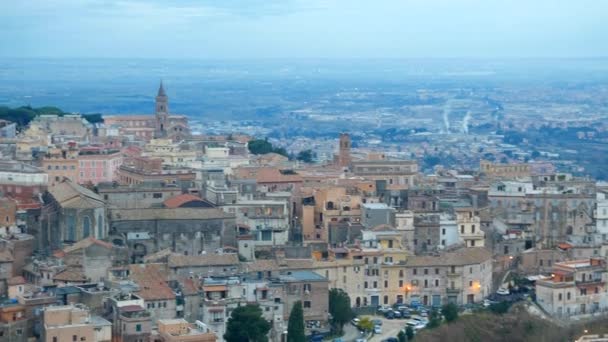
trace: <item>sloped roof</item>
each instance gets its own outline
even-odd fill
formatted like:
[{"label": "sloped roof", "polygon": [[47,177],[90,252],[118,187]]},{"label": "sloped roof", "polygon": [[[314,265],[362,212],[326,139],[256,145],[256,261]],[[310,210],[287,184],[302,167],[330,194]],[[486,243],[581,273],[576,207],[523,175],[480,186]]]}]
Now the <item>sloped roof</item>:
[{"label": "sloped roof", "polygon": [[438,256],[412,256],[406,260],[406,266],[418,266],[422,267],[427,266],[457,266],[477,264],[493,259],[490,251],[483,247],[470,247],[468,248],[462,248],[452,252],[444,253]]},{"label": "sloped roof", "polygon": [[165,264],[134,264],[129,267],[131,279],[140,286],[137,294],[145,300],[152,300],[175,299],[175,295],[173,291],[167,284],[167,270]]},{"label": "sloped roof", "polygon": [[53,277],[53,280],[59,281],[70,282],[87,282],[87,278],[83,273],[81,270],[73,269],[74,268],[69,268],[57,274]]},{"label": "sloped roof", "polygon": [[197,196],[190,194],[181,194],[170,198],[164,201],[163,204],[166,208],[178,208],[183,206],[187,203],[194,202],[200,202],[202,205],[202,207],[212,207],[214,206]]},{"label": "sloped roof", "polygon": [[104,241],[99,240],[93,237],[89,237],[74,243],[74,244],[63,249],[63,251],[65,254],[81,249],[87,248],[91,246],[92,245],[97,245],[107,249],[112,249],[112,244],[109,243]]},{"label": "sloped roof", "polygon": [[112,220],[117,221],[146,220],[176,220],[205,219],[211,219],[234,218],[234,215],[226,213],[222,210],[217,208],[146,208],[142,209],[113,209],[110,211]]},{"label": "sloped roof", "polygon": [[26,284],[26,282],[23,276],[17,276],[10,278],[7,282],[8,286],[10,286]]},{"label": "sloped roof", "polygon": [[177,267],[200,266],[213,266],[234,265],[238,265],[239,262],[237,254],[210,254],[189,256],[178,254],[173,254],[169,256],[168,263],[169,267]]},{"label": "sloped roof", "polygon": [[101,196],[88,189],[70,181],[69,179],[65,179],[65,180],[48,190],[53,197],[62,207],[75,208],[96,208],[104,206],[104,202]]}]

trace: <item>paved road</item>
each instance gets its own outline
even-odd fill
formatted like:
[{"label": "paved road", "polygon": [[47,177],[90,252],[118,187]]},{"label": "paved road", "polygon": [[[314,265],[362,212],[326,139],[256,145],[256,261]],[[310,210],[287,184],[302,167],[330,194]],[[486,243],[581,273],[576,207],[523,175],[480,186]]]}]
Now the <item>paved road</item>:
[{"label": "paved road", "polygon": [[[367,317],[371,319],[379,319],[383,322],[382,327],[382,333],[374,335],[367,338],[368,342],[378,342],[389,337],[396,337],[400,330],[404,328],[406,322],[410,319],[398,319],[388,320],[382,316],[378,315],[369,316],[365,315],[358,318]],[[358,336],[354,336],[350,335],[347,337],[349,333],[346,329],[345,325],[345,333],[344,342],[352,342],[361,335],[359,333]],[[350,328],[357,330],[351,323]]]},{"label": "paved road", "polygon": [[354,342],[356,339],[361,337],[362,335],[358,329],[353,325],[349,322],[343,326],[344,334],[342,338],[344,342]]}]

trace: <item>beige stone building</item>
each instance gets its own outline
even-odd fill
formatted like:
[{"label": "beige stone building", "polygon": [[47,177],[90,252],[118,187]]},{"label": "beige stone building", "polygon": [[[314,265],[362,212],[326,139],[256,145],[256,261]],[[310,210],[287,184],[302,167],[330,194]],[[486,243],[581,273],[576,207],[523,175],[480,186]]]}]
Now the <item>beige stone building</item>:
[{"label": "beige stone building", "polygon": [[418,303],[426,305],[439,306],[449,303],[455,303],[460,305],[479,302],[492,292],[492,255],[490,251],[482,247],[471,247],[457,250],[453,252],[444,253],[437,256],[413,256],[407,259],[403,267],[405,271],[404,275],[406,280],[403,290],[407,304]]},{"label": "beige stone building", "polygon": [[485,243],[485,232],[481,230],[481,220],[476,209],[469,207],[455,208],[456,216],[456,221],[458,228],[459,237],[464,243],[466,247],[484,247]]},{"label": "beige stone building", "polygon": [[302,232],[304,241],[321,241],[328,242],[329,224],[343,222],[359,222],[361,218],[361,209],[362,197],[356,192],[350,191],[345,187],[339,187],[329,186],[315,189],[313,195],[314,201],[302,205]]},{"label": "beige stone building", "polygon": [[608,280],[608,273],[605,260],[591,258],[585,259],[565,261],[554,264],[551,279],[537,280],[536,287],[537,303],[550,314],[559,317],[568,317],[595,314],[608,310],[608,296],[606,284]]},{"label": "beige stone building", "polygon": [[158,328],[158,334],[154,334],[149,341],[158,342],[213,342],[217,341],[217,336],[201,325],[196,325],[188,323],[185,319],[164,319],[157,322]]},{"label": "beige stone building", "polygon": [[95,316],[91,316],[88,309],[82,305],[76,304],[77,305],[57,306],[51,306],[44,309],[43,318],[43,329],[44,329],[42,341],[49,342],[80,341],[111,342],[111,323],[101,317]]},{"label": "beige stone building", "polygon": [[495,163],[485,160],[480,160],[480,172],[484,174],[490,178],[503,178],[508,179],[527,178],[531,176],[531,172],[530,165],[526,163],[511,163],[505,164]]}]

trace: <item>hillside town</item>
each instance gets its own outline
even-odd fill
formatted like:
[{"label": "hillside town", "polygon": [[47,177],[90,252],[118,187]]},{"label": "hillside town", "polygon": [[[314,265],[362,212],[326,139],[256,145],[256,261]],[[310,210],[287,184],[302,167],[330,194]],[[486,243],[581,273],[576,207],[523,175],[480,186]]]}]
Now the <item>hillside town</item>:
[{"label": "hillside town", "polygon": [[[464,310],[503,301],[524,301],[551,319],[594,319],[608,313],[608,184],[568,173],[548,161],[506,162],[481,161],[476,169],[455,171],[438,165],[432,173],[423,173],[418,160],[352,145],[351,135],[342,132],[325,148],[333,153],[321,161],[290,158],[277,149],[259,154],[252,142],[271,144],[264,139],[234,132],[220,135],[197,134],[191,130],[187,116],[171,113],[168,96],[161,82],[151,115],[104,115],[102,122],[91,123],[82,115],[38,115],[25,128],[4,120],[0,127],[0,341],[88,341],[111,342],[225,341],[231,314],[242,305],[257,304],[269,325],[268,341],[285,342],[293,306],[301,304],[306,336],[322,335],[331,330],[330,291],[344,290],[355,313],[382,312],[387,318],[415,311],[424,318],[427,310],[453,304]],[[376,325],[377,336],[390,337]]]}]

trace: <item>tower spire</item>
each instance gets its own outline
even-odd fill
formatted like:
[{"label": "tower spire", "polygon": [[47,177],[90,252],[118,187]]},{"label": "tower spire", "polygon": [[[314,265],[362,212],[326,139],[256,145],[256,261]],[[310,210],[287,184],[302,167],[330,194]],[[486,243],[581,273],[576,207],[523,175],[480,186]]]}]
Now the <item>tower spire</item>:
[{"label": "tower spire", "polygon": [[166,96],[165,89],[164,91],[163,82],[161,78],[160,85],[158,91],[157,97],[158,96]]}]

